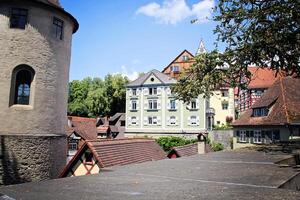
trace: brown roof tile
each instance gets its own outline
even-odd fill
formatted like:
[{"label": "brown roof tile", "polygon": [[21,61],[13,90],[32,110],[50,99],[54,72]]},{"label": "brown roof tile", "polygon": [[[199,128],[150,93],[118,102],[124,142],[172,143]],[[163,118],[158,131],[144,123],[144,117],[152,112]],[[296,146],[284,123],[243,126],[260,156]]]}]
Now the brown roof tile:
[{"label": "brown roof tile", "polygon": [[144,139],[116,139],[114,140],[96,140],[86,141],[85,143],[67,165],[64,169],[60,176],[61,177],[65,177],[69,172],[77,163],[85,151],[88,149],[93,153],[94,158],[98,161],[100,168],[105,168],[115,166],[119,166],[123,165],[134,164],[150,161],[161,160],[167,158],[165,153],[158,144],[154,140]]},{"label": "brown roof tile", "polygon": [[172,155],[174,153],[179,157],[191,156],[194,155],[198,154],[198,145],[196,144],[191,144],[187,145],[178,147],[173,147],[170,152],[169,152],[168,157],[170,157],[169,155]]},{"label": "brown roof tile", "polygon": [[248,67],[248,70],[251,74],[251,81],[249,82],[248,89],[263,88],[269,88],[276,80],[276,72],[273,70],[268,69],[264,68],[254,67]]},{"label": "brown roof tile", "polygon": [[300,124],[300,79],[290,77],[282,78],[280,77],[262,96],[259,100],[256,101],[252,108],[256,108],[267,107],[270,109],[268,116],[262,117],[252,117],[253,109],[249,109],[237,120],[233,124],[233,126],[262,125],[275,125],[296,124]]},{"label": "brown roof tile", "polygon": [[118,139],[116,140],[100,140],[88,141],[87,144],[92,151],[99,162],[102,168],[114,166],[119,165],[124,165],[136,163],[140,163],[148,161],[159,160],[166,158],[164,151],[160,147],[154,140],[142,139]]},{"label": "brown roof tile", "polygon": [[96,119],[92,118],[76,117],[70,116],[69,119],[72,123],[72,127],[67,128],[69,129],[71,128],[85,140],[92,140],[97,138],[97,132],[96,123]]}]

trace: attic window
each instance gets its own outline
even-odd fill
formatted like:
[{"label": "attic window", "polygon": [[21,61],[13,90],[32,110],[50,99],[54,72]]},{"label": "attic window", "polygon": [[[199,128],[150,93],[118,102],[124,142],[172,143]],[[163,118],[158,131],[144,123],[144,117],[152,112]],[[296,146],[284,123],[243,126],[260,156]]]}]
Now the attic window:
[{"label": "attic window", "polygon": [[149,79],[151,80],[152,83],[154,80],[154,78]]},{"label": "attic window", "polygon": [[92,164],[92,162],[93,154],[90,152],[86,152],[85,155],[85,163],[88,164]]},{"label": "attic window", "polygon": [[258,117],[267,116],[268,114],[268,109],[265,107],[261,108],[254,108],[253,111],[253,117]]},{"label": "attic window", "polygon": [[171,71],[175,73],[178,73],[179,71],[179,66],[171,66]]},{"label": "attic window", "polygon": [[189,56],[185,55],[182,57],[183,61],[188,61],[189,60]]}]

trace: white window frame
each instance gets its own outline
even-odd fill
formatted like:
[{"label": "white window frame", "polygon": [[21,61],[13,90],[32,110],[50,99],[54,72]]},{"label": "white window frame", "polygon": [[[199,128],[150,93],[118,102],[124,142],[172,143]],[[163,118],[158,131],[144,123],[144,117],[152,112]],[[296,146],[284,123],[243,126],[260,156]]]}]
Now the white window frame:
[{"label": "white window frame", "polygon": [[263,141],[261,140],[263,140],[262,135],[262,134],[261,130],[255,130],[253,134],[253,143],[258,144],[262,144]]},{"label": "white window frame", "polygon": [[158,91],[157,87],[150,87],[149,90],[149,95],[157,95],[157,89]]},{"label": "white window frame", "polygon": [[174,72],[179,72],[180,71],[180,67],[177,65],[175,65],[171,67],[171,71]]},{"label": "white window frame", "polygon": [[176,110],[177,109],[176,106],[176,100],[175,99],[171,99],[170,102],[170,110]]},{"label": "white window frame", "polygon": [[131,125],[137,125],[137,117],[133,116],[132,118],[131,116]]},{"label": "white window frame", "polygon": [[245,130],[241,130],[239,136],[239,142],[247,142],[247,131]]},{"label": "white window frame", "polygon": [[[196,99],[195,99],[191,101],[191,109],[193,110],[197,109],[197,103]],[[193,107],[193,105],[194,105],[194,106]]]},{"label": "white window frame", "polygon": [[136,100],[132,100],[131,103],[131,110],[132,110],[136,111],[137,109],[137,101]]},{"label": "white window frame", "polygon": [[135,96],[137,95],[137,89],[132,89],[132,95]]},{"label": "white window frame", "polygon": [[[68,146],[69,150],[70,151],[74,151],[78,150],[78,144],[75,142],[70,142]],[[72,148],[71,149],[71,147],[72,147]],[[76,148],[73,148],[74,147]]]},{"label": "white window frame", "polygon": [[229,97],[229,90],[221,90],[221,96],[224,97]]},{"label": "white window frame", "polygon": [[185,55],[183,55],[182,60],[184,61],[188,61],[189,60],[189,56]]},{"label": "white window frame", "polygon": [[148,99],[148,109],[151,110],[158,110],[158,100],[154,99],[150,99],[149,101]]},{"label": "white window frame", "polygon": [[148,116],[148,125],[157,125],[158,124],[158,120],[156,116]]},{"label": "white window frame", "polygon": [[170,120],[170,125],[176,125],[176,116],[170,116],[169,122]]},{"label": "white window frame", "polygon": [[[229,105],[228,102],[223,102],[222,105],[222,110],[228,110]],[[226,105],[226,107],[223,106]]]},{"label": "white window frame", "polygon": [[190,124],[193,125],[197,125],[197,116],[191,116],[190,119]]}]

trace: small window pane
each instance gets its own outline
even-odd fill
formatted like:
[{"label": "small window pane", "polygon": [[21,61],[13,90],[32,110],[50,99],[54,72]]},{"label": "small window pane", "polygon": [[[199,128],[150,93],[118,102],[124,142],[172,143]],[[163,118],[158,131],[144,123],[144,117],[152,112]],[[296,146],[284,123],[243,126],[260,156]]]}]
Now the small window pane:
[{"label": "small window pane", "polygon": [[28,10],[24,9],[17,8],[13,8],[11,12],[10,24],[10,28],[14,28],[25,29],[27,22],[28,14]]},{"label": "small window pane", "polygon": [[63,31],[64,25],[63,21],[57,18],[54,18],[53,21],[53,27],[54,37],[61,40],[63,39]]},{"label": "small window pane", "polygon": [[15,99],[14,104],[29,105],[30,95],[30,89],[33,76],[31,72],[27,70],[19,70],[21,71],[17,72],[16,78],[15,93]]}]

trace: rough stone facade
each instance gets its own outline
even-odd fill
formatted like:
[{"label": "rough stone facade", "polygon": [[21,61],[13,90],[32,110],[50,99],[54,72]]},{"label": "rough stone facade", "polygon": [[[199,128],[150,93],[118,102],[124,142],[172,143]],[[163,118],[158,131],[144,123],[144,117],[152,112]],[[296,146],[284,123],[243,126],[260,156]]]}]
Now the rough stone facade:
[{"label": "rough stone facade", "polygon": [[36,136],[18,135],[2,135],[0,138],[1,145],[0,146],[0,185],[5,185],[12,184],[35,181],[45,180],[51,178],[57,178],[61,169],[65,166],[65,161],[60,158],[62,157],[66,157],[66,150],[61,148],[55,148],[58,146],[66,146],[66,138],[62,136],[46,135],[41,136],[35,135]]},{"label": "rough stone facade", "polygon": [[[76,28],[77,21],[73,19],[70,15],[58,7],[47,5],[38,1],[10,0],[4,0],[0,2],[0,107],[0,129],[2,156],[1,172],[3,184],[7,184],[48,179],[57,177],[65,164],[66,160],[66,145],[65,126],[67,123],[67,99],[72,35]],[[11,105],[12,88],[14,88],[13,73],[14,69],[21,65],[26,65],[31,67],[35,73],[30,89],[30,101],[29,105]],[[22,8],[28,10],[28,17],[25,29],[20,29],[10,28],[10,17],[12,8]],[[53,37],[53,19],[56,18],[62,20],[64,24],[63,36],[62,40]]]}]

